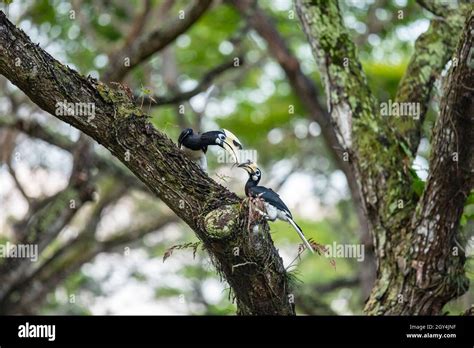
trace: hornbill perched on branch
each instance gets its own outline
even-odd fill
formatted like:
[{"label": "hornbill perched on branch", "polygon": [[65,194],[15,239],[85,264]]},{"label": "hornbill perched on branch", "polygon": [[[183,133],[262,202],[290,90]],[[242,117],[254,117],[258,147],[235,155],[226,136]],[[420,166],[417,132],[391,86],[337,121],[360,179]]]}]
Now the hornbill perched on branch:
[{"label": "hornbill perched on branch", "polygon": [[261,171],[254,162],[248,161],[237,166],[242,168],[248,172],[249,178],[245,186],[245,194],[251,199],[259,199],[263,200],[264,206],[266,211],[264,212],[257,208],[257,210],[266,220],[273,221],[277,219],[288,222],[292,225],[304,243],[307,249],[314,253],[314,249],[305,237],[301,228],[295,222],[289,209],[281,199],[279,195],[271,189],[261,186],[257,186],[261,178]]},{"label": "hornbill perched on branch", "polygon": [[205,173],[207,170],[207,162],[206,157],[207,147],[213,145],[220,146],[232,155],[235,162],[238,163],[237,151],[242,149],[241,143],[235,135],[229,131],[224,129],[221,131],[212,131],[201,133],[194,133],[193,129],[187,128],[182,131],[179,137],[178,142],[179,148],[185,152],[187,156],[198,163]]}]

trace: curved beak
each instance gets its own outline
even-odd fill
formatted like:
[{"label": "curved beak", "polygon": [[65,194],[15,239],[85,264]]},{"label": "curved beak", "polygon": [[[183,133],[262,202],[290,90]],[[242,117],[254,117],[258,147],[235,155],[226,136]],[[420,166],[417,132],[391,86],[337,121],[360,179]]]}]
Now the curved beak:
[{"label": "curved beak", "polygon": [[242,163],[238,165],[239,168],[243,168],[245,170],[250,174],[252,174],[256,172],[257,166],[255,162],[249,161],[248,162]]},{"label": "curved beak", "polygon": [[238,154],[241,149],[242,149],[242,145],[239,139],[231,132],[225,129],[223,129],[224,135],[225,133],[226,138],[223,143],[223,148],[230,153],[233,157],[234,161],[234,165],[239,163],[239,159]]}]

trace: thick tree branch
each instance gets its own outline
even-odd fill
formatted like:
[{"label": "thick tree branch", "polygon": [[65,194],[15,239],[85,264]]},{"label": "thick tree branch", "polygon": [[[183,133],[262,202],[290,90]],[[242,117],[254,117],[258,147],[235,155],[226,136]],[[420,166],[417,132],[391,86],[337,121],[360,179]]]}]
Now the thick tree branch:
[{"label": "thick tree branch", "polygon": [[417,39],[413,55],[397,90],[396,102],[400,105],[407,103],[415,103],[419,105],[419,115],[402,115],[402,117],[391,117],[388,119],[391,125],[396,128],[402,139],[406,144],[412,156],[415,156],[419,144],[421,133],[421,129],[427,112],[435,81],[440,75],[447,62],[451,58],[457,44],[459,35],[463,26],[464,18],[461,14],[467,6],[462,6],[461,11],[450,11],[445,19],[433,19],[428,30]]},{"label": "thick tree branch", "polygon": [[187,8],[183,10],[184,18],[179,16],[167,23],[161,28],[154,31],[144,37],[141,37],[135,40],[132,45],[127,45],[117,52],[113,54],[110,58],[111,65],[102,78],[106,81],[121,81],[127,72],[135,67],[140,63],[146,60],[152,55],[165,47],[192,26],[205,12],[209,7],[213,0],[200,0],[195,2]]},{"label": "thick tree branch", "polygon": [[[465,255],[458,229],[460,219],[466,198],[474,187],[474,88],[474,66],[472,55],[474,44],[474,12],[471,11],[457,49],[458,65],[452,67],[447,79],[441,104],[441,111],[433,132],[433,147],[430,160],[430,172],[424,192],[417,206],[411,222],[411,233],[405,236],[411,240],[399,251],[398,275],[388,281],[381,287],[385,291],[373,292],[366,306],[366,311],[373,314],[381,313],[398,314],[438,314],[449,300],[461,295],[467,290],[469,283],[464,271]],[[391,300],[397,297],[399,301]]]},{"label": "thick tree branch", "polygon": [[[377,280],[366,308],[368,314],[437,314],[448,300],[465,291],[462,256],[453,262],[447,257],[451,251],[449,247],[453,241],[462,204],[459,197],[466,195],[466,188],[457,181],[465,176],[466,170],[461,178],[453,173],[454,168],[459,171],[460,166],[453,165],[450,170],[440,171],[439,175],[443,175],[443,180],[428,184],[422,199],[417,207],[419,200],[411,184],[412,180],[409,170],[413,156],[401,140],[398,132],[386,122],[367,86],[360,64],[357,59],[356,49],[343,25],[337,1],[296,0],[296,8],[325,81],[330,108],[330,113],[341,141],[351,154],[351,162],[354,168],[374,237],[375,249],[378,263]],[[442,132],[448,127],[452,130],[443,136],[439,130],[433,139],[436,151],[432,152],[433,157],[446,162],[445,148],[452,150],[453,136],[463,140],[463,144],[454,142],[458,148],[467,144],[472,147],[469,137],[472,131],[465,117],[461,116],[471,106],[464,99],[452,97],[459,103],[448,104],[447,109],[461,118],[457,125],[452,116],[447,117],[448,122],[443,124]],[[431,254],[447,256],[436,265],[430,257],[430,264],[426,266],[423,255],[420,262],[418,255],[430,245],[429,237],[439,242],[432,244],[436,251]],[[428,205],[429,211],[423,208],[425,197],[442,194],[440,206]],[[458,199],[455,206],[443,204],[442,199],[451,199],[453,194]],[[463,158],[466,164],[471,162],[469,155],[465,153]],[[438,216],[449,222],[449,226],[438,220]],[[471,88],[466,79],[462,80],[467,89]],[[457,183],[452,185],[449,181],[452,177]],[[466,134],[460,138],[461,127]],[[458,288],[455,292],[451,291],[457,284]],[[431,170],[435,170],[436,159]],[[430,74],[432,67],[426,67]],[[453,185],[457,192],[451,191]]]},{"label": "thick tree branch", "polygon": [[[221,274],[226,278],[235,293],[240,314],[295,314],[289,301],[286,274],[282,261],[273,245],[265,222],[260,225],[261,234],[250,236],[246,228],[247,210],[241,208],[241,200],[202,172],[199,167],[182,154],[171,140],[153,127],[142,110],[135,106],[132,99],[120,85],[114,85],[112,89],[97,81],[85,78],[61,64],[31,41],[22,31],[18,29],[0,11],[0,72],[23,91],[41,108],[92,137],[115,155],[181,218],[194,230],[209,252]],[[76,112],[72,115],[64,115],[57,112],[57,102],[66,101],[75,105],[95,105],[94,117]],[[250,265],[234,270],[233,265],[246,262]],[[39,90],[31,86],[43,86]],[[14,64],[19,59],[21,65]]]}]

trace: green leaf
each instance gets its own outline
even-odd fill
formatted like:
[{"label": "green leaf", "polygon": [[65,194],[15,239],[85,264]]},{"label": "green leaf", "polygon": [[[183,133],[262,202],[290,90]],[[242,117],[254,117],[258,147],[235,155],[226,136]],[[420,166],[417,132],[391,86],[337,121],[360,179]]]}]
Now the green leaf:
[{"label": "green leaf", "polygon": [[464,214],[461,216],[460,223],[461,226],[465,226],[466,225],[468,220],[465,214]]},{"label": "green leaf", "polygon": [[465,204],[465,205],[469,205],[474,204],[474,191],[471,191],[471,192],[467,198]]},{"label": "green leaf", "polygon": [[424,181],[417,175],[416,171],[410,168],[409,171],[412,178],[412,189],[419,198],[422,194],[424,190],[425,186],[425,181]]}]

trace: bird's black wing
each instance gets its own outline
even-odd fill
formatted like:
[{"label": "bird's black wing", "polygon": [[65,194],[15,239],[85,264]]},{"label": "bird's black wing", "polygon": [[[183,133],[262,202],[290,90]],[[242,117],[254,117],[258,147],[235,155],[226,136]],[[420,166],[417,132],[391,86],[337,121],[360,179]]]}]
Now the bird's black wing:
[{"label": "bird's black wing", "polygon": [[186,128],[188,129],[184,129],[179,136],[178,141],[178,147],[182,147],[181,146],[183,142],[187,137],[193,133],[193,130],[190,128]]},{"label": "bird's black wing", "polygon": [[292,215],[289,209],[276,192],[271,189],[261,186],[255,186],[250,189],[250,193],[251,193],[253,197],[260,198],[280,210],[284,211],[288,214],[291,219]]}]

